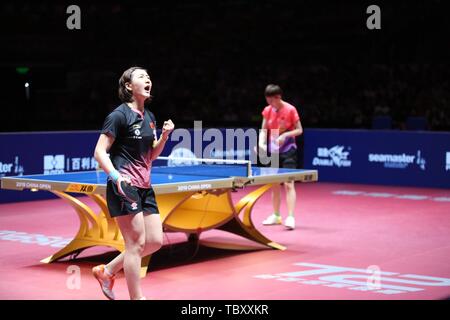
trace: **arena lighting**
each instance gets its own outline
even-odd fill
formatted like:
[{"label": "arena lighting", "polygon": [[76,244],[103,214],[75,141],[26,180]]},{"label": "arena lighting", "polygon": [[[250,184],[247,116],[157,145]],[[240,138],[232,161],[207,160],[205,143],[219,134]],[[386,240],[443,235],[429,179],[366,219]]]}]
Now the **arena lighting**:
[{"label": "arena lighting", "polygon": [[19,75],[20,74],[24,75],[28,73],[30,69],[28,68],[30,67],[26,67],[22,66],[20,67],[16,67],[16,71]]}]

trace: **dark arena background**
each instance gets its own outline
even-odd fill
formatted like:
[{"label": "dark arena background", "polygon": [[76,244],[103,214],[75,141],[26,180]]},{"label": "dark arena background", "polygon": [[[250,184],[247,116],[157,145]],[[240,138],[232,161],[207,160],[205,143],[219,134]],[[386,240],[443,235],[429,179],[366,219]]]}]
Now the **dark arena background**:
[{"label": "dark arena background", "polygon": [[[107,264],[126,248],[117,221],[111,217],[105,195],[107,176],[94,153],[106,116],[122,103],[118,96],[118,81],[124,71],[133,65],[145,68],[150,76],[152,101],[146,108],[155,115],[158,138],[165,120],[171,119],[175,125],[159,158],[151,166],[151,184],[155,191],[163,229],[162,249],[142,258],[141,287],[148,300],[193,300],[172,311],[180,316],[207,310],[191,308],[217,299],[215,315],[230,311],[219,301],[282,300],[449,300],[450,284],[450,22],[444,1],[274,1],[270,0],[162,1],[77,1],[72,2],[7,0],[0,2],[1,72],[2,94],[0,137],[0,300],[105,300],[92,270],[96,265]],[[280,112],[265,96],[265,87],[274,83],[282,89],[282,101],[296,107],[302,131],[291,138],[294,145],[291,167],[273,168],[256,155],[264,107]],[[130,299],[124,270],[117,272],[113,291],[117,300]],[[280,218],[275,219],[272,194],[279,184],[287,186],[281,188]]]}]

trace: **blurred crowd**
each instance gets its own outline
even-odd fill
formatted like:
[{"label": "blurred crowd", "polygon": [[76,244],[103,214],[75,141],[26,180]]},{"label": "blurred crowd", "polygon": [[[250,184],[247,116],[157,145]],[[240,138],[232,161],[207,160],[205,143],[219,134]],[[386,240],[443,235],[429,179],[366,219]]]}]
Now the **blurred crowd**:
[{"label": "blurred crowd", "polygon": [[[356,2],[323,4],[304,1],[295,2],[263,0],[256,5],[250,0],[218,1],[207,6],[199,0],[173,1],[110,3],[81,2],[82,21],[80,31],[69,31],[65,26],[67,16],[64,5],[29,1],[23,4],[7,1],[1,4],[0,29],[5,59],[0,67],[4,76],[2,80],[9,93],[4,98],[4,104],[14,105],[9,115],[11,120],[2,127],[2,131],[51,130],[99,130],[107,113],[120,103],[117,97],[117,82],[122,72],[129,66],[138,65],[148,68],[153,84],[151,109],[159,119],[172,118],[178,127],[192,127],[194,120],[202,120],[205,127],[259,126],[261,119],[261,111],[266,104],[263,93],[266,84],[277,83],[284,89],[284,99],[297,107],[305,127],[340,128],[374,128],[374,121],[379,117],[389,118],[389,129],[408,129],[408,118],[422,118],[426,130],[450,130],[450,71],[448,43],[441,33],[449,23],[448,19],[441,19],[438,1],[422,2],[401,2],[383,8],[384,29],[372,33],[365,28],[365,8]],[[16,74],[17,66],[27,66],[31,70],[26,74]]]}]

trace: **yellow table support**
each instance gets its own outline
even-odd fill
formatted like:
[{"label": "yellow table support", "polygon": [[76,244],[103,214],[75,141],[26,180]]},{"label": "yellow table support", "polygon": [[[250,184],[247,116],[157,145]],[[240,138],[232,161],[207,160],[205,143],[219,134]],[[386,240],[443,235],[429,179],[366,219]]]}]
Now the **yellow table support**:
[{"label": "yellow table support", "polygon": [[[251,219],[252,210],[257,200],[273,186],[269,184],[257,189],[243,197],[235,206],[231,198],[231,190],[225,189],[210,191],[173,193],[156,195],[161,218],[165,230],[175,231],[199,235],[205,231],[213,229],[223,230],[243,237],[273,249],[285,250],[285,247],[270,240],[260,233],[255,227]],[[95,246],[109,246],[121,252],[125,249],[124,241],[115,219],[110,217],[104,196],[97,194],[87,194],[101,208],[97,214],[87,205],[78,199],[64,192],[58,191],[51,191],[57,196],[67,201],[76,210],[80,223],[79,229],[73,240],[66,247],[40,262],[49,263],[72,254],[77,254],[87,248]],[[206,246],[225,249],[242,250],[255,249],[252,247],[235,244],[200,241],[201,244]],[[145,276],[151,256],[142,258],[141,271],[141,277]],[[242,212],[242,219],[239,217]]]}]

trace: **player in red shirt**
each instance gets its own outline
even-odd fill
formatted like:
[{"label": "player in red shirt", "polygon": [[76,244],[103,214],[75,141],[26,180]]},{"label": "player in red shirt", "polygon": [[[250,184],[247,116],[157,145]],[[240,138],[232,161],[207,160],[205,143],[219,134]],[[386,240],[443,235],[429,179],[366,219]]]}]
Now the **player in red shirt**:
[{"label": "player in red shirt", "polygon": [[[263,152],[275,153],[279,155],[279,168],[297,168],[297,147],[295,137],[302,134],[303,130],[298,113],[295,107],[287,102],[282,100],[282,89],[277,85],[269,84],[265,90],[265,95],[268,106],[265,107],[262,113],[263,117],[262,125],[262,129],[268,129],[262,131],[259,137],[259,147]],[[288,230],[293,230],[295,227],[295,219],[294,215],[296,200],[296,194],[294,182],[286,182],[285,185],[288,214],[284,224]],[[282,220],[280,214],[280,184],[273,185],[272,199],[274,212],[262,222],[265,225],[270,225],[281,224]]]}]

